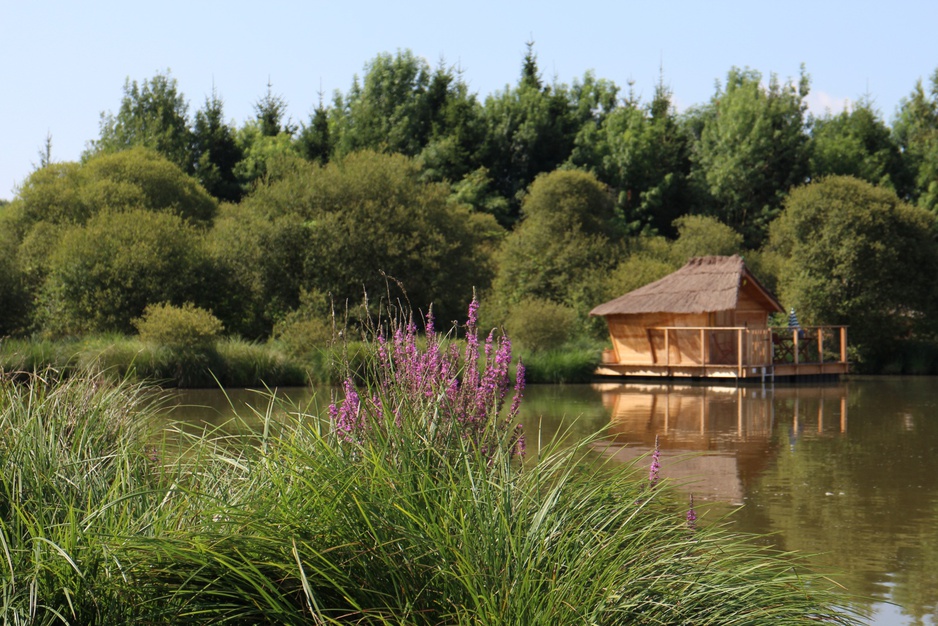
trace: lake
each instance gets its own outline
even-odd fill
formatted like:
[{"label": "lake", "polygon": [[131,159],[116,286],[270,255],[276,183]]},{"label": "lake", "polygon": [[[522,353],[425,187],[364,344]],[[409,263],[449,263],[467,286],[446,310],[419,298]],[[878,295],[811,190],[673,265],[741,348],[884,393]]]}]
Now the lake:
[{"label": "lake", "polygon": [[[727,524],[733,529],[765,535],[760,542],[811,556],[811,561],[854,594],[868,598],[859,604],[873,611],[872,625],[938,624],[938,378],[870,378],[825,385],[773,385],[749,387],[631,384],[532,386],[527,391],[521,414],[531,448],[538,435],[547,440],[562,430],[572,436],[584,436],[608,427],[612,436],[607,443],[595,446],[596,452],[623,463],[647,463],[657,435],[661,452],[661,475],[694,495],[701,523]],[[188,390],[173,392],[169,418],[194,423],[224,424],[236,409],[243,418],[265,410],[266,396],[248,390]],[[290,389],[277,392],[296,403],[325,407],[330,390]]]}]

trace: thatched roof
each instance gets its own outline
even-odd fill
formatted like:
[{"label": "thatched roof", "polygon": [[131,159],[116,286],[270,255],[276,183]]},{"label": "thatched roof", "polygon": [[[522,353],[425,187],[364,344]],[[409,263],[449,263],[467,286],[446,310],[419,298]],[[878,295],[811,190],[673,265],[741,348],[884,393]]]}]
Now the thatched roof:
[{"label": "thatched roof", "polygon": [[740,291],[744,287],[749,288],[752,295],[763,302],[768,311],[785,311],[778,302],[755,278],[746,267],[740,255],[728,256],[713,256],[693,258],[682,268],[663,278],[596,307],[589,314],[595,316],[604,316],[622,314],[657,313],[705,313],[737,309]]}]

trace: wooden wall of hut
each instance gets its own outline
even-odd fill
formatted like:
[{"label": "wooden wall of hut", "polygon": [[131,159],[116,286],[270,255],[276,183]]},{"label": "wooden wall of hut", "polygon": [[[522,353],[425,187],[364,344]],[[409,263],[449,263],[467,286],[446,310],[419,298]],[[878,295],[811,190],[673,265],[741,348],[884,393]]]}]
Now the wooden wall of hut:
[{"label": "wooden wall of hut", "polygon": [[606,317],[618,363],[629,364],[663,364],[667,362],[672,365],[687,364],[699,365],[701,361],[700,333],[696,331],[671,331],[668,343],[669,355],[665,355],[665,332],[648,330],[657,327],[693,327],[708,326],[709,315],[705,313],[696,314],[650,313],[649,314],[613,315]]}]

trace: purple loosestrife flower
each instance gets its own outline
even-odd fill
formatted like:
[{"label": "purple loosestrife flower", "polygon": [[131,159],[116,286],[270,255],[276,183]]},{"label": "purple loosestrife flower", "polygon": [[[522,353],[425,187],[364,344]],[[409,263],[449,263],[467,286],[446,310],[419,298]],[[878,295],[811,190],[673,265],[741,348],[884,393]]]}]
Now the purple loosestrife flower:
[{"label": "purple loosestrife flower", "polygon": [[659,480],[660,462],[660,452],[658,435],[656,434],[654,450],[652,456],[652,460],[649,472],[649,483],[651,488],[655,488]]},{"label": "purple loosestrife flower", "polygon": [[697,527],[696,523],[697,517],[694,507],[694,498],[692,493],[690,496],[690,502],[688,511],[686,515],[686,522],[687,526],[691,531],[695,531]]},{"label": "purple loosestrife flower", "polygon": [[375,349],[375,384],[363,402],[350,379],[344,382],[344,400],[330,404],[329,414],[339,441],[363,443],[371,428],[376,433],[394,435],[388,429],[416,430],[433,434],[431,444],[449,449],[456,440],[470,441],[483,455],[490,456],[505,445],[511,455],[523,455],[525,446],[523,428],[515,423],[524,386],[524,368],[519,359],[513,401],[507,415],[502,410],[510,384],[511,341],[492,331],[480,347],[477,324],[478,301],[473,297],[466,326],[465,352],[453,341],[444,346],[435,330],[432,313],[427,315],[423,341],[418,344],[417,328],[412,319],[405,324],[402,320],[392,321],[390,329],[377,335]]},{"label": "purple loosestrife flower", "polygon": [[514,395],[508,417],[508,419],[513,420],[517,415],[520,408],[520,404],[523,397],[523,393],[525,385],[525,375],[526,371],[522,361],[519,357],[519,359],[516,370],[516,380],[514,388]]},{"label": "purple loosestrife flower", "polygon": [[335,403],[330,404],[329,411],[336,433],[347,442],[359,441],[365,426],[361,410],[359,397],[350,378],[347,378],[344,384],[345,396],[340,406],[336,407]]},{"label": "purple loosestrife flower", "polygon": [[526,442],[522,424],[518,423],[515,427],[513,437],[512,453],[520,457],[524,457],[526,450]]}]

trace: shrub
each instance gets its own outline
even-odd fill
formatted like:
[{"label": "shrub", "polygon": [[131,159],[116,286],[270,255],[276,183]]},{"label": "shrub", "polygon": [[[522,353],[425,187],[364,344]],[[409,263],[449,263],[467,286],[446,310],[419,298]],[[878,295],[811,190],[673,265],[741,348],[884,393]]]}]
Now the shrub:
[{"label": "shrub", "polygon": [[223,329],[222,323],[210,312],[188,303],[180,307],[165,303],[147,306],[142,317],[134,320],[133,324],[142,340],[186,350],[204,351],[211,348]]},{"label": "shrub", "polygon": [[540,298],[526,298],[510,309],[505,325],[509,335],[522,346],[528,350],[536,352],[548,350],[563,345],[571,338],[576,318],[576,312],[570,307]]}]

